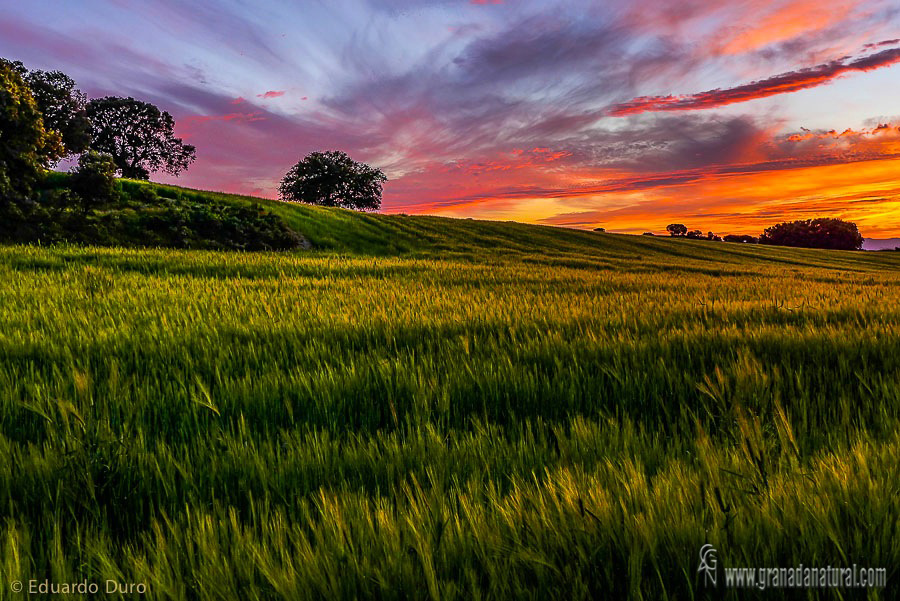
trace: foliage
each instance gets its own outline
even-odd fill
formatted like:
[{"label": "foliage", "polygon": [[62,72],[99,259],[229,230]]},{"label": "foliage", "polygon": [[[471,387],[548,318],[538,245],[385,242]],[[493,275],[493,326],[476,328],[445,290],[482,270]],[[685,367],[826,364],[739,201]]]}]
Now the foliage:
[{"label": "foliage", "polygon": [[[146,582],[149,599],[639,599],[744,598],[743,591],[707,591],[697,573],[697,552],[706,542],[717,546],[720,566],[870,565],[895,569],[900,563],[900,506],[896,501],[900,453],[900,257],[892,253],[834,253],[799,249],[683,244],[667,239],[411,216],[403,219],[291,205],[282,209],[314,216],[346,244],[377,246],[360,223],[397,228],[381,234],[391,240],[410,227],[422,244],[444,246],[430,258],[323,253],[259,254],[82,248],[0,247],[0,417],[0,530],[3,580]],[[771,589],[766,599],[794,599],[799,591]],[[187,201],[190,192],[159,187]]]},{"label": "foliage", "polygon": [[695,230],[688,231],[685,235],[686,238],[699,240],[707,238],[704,235],[701,230]]},{"label": "foliage", "polygon": [[685,236],[688,231],[687,227],[683,224],[669,224],[665,229],[669,232],[671,236]]},{"label": "foliage", "polygon": [[767,244],[808,248],[817,248],[839,250],[860,250],[864,241],[855,223],[833,218],[817,218],[790,222],[786,222],[767,228],[759,240],[759,244]]},{"label": "foliage", "polygon": [[154,105],[131,98],[111,97],[90,100],[87,107],[87,114],[92,124],[91,149],[111,155],[124,178],[148,179],[150,172],[163,171],[176,176],[197,158],[194,146],[184,144],[182,140],[174,136],[175,121],[169,113],[161,111]]},{"label": "foliage", "polygon": [[313,204],[331,207],[340,207],[359,210],[378,210],[381,204],[382,185],[388,178],[379,170],[353,160],[345,152],[335,151],[310,153],[289,170],[280,184],[280,196],[283,200]]},{"label": "foliage", "polygon": [[119,195],[118,185],[115,176],[117,168],[111,156],[93,151],[84,152],[79,158],[78,166],[69,180],[70,189],[80,198],[80,203],[83,210],[88,210],[114,202],[118,199]]},{"label": "foliage", "polygon": [[59,157],[62,151],[59,135],[45,129],[41,114],[30,91],[18,72],[11,63],[0,61],[0,204],[6,204],[12,201],[21,202],[29,200],[34,187],[40,179],[45,166]]},{"label": "foliage", "polygon": [[86,112],[87,96],[76,88],[76,82],[60,71],[47,72],[39,70],[29,71],[20,61],[10,62],[0,59],[0,61],[6,62],[21,75],[28,86],[42,116],[45,129],[59,134],[64,147],[63,155],[73,155],[86,150],[90,143],[91,125]]},{"label": "foliage", "polygon": [[54,173],[46,182],[36,201],[0,211],[0,241],[6,242],[50,244],[63,242],[109,246],[136,247],[161,247],[228,250],[285,250],[309,246],[309,242],[286,224],[283,218],[260,206],[228,198],[181,190],[173,187],[111,178],[110,171],[115,169],[108,156],[90,152],[82,156],[79,169],[71,175]]},{"label": "foliage", "polygon": [[606,231],[606,229],[602,227],[598,227],[593,229],[594,232],[603,233],[607,232]]},{"label": "foliage", "polygon": [[729,234],[724,236],[723,240],[726,242],[746,243],[755,244],[759,242],[758,238],[751,235],[744,234],[744,235]]}]

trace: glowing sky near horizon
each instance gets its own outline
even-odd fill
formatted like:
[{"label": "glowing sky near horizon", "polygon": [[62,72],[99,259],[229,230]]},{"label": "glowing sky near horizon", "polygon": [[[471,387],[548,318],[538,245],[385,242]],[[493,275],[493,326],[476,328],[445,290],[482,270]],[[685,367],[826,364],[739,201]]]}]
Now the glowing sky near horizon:
[{"label": "glowing sky near horizon", "polygon": [[4,6],[0,27],[0,56],[24,61],[27,67],[68,72],[90,96],[119,95],[147,99],[176,116],[178,134],[197,147],[198,160],[178,179],[157,175],[153,179],[199,188],[275,197],[278,179],[302,156],[313,150],[338,149],[386,171],[384,211],[523,221],[626,232],[662,231],[671,221],[721,233],[755,233],[780,220],[832,215],[856,221],[867,238],[900,237],[900,3],[896,0],[635,0],[627,3],[536,0],[332,0],[279,1],[83,0],[76,2],[35,0]]}]

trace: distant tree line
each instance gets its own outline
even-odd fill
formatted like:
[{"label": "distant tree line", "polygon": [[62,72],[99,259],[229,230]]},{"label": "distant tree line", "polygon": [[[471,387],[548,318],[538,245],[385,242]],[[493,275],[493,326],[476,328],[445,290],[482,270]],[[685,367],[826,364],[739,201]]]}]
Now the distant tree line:
[{"label": "distant tree line", "polygon": [[[704,234],[699,230],[690,230],[683,224],[677,223],[669,224],[665,229],[673,237],[751,244],[759,244],[840,250],[860,250],[864,241],[856,224],[836,218],[817,218],[780,223],[765,229],[760,236],[729,234],[721,237],[711,232]],[[645,232],[644,235],[653,236],[653,232]]]}]

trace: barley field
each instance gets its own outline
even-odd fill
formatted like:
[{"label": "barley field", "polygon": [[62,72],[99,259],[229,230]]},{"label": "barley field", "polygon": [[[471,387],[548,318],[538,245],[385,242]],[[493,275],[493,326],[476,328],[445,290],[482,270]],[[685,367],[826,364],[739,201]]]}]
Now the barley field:
[{"label": "barley field", "polygon": [[[575,232],[532,226],[398,216],[354,216],[334,210],[332,227],[304,228],[319,250],[286,254],[0,246],[0,600],[34,597],[9,591],[11,581],[98,582],[104,598],[193,599],[644,599],[745,598],[741,590],[709,589],[697,571],[700,547],[712,543],[725,566],[866,566],[887,568],[887,587],[868,591],[768,590],[764,598],[898,598],[900,583],[900,253],[841,253]],[[290,207],[279,209],[300,225],[326,212]],[[103,594],[107,579],[121,587]]]}]

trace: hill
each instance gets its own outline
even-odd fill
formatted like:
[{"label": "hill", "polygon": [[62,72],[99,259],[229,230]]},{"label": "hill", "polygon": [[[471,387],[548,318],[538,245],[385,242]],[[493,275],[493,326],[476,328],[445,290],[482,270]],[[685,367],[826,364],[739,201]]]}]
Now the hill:
[{"label": "hill", "polygon": [[716,242],[604,233],[541,225],[431,216],[370,213],[292,203],[254,197],[202,191],[159,184],[145,184],[158,190],[173,190],[192,198],[228,202],[246,206],[257,204],[277,215],[310,242],[314,250],[357,255],[422,257],[463,256],[488,258],[500,253],[533,261],[576,266],[580,264],[602,267],[610,261],[633,260],[661,261],[676,267],[687,259],[725,266],[759,262],[772,264],[861,270],[899,267],[900,259],[886,254],[875,257],[864,253],[842,251],[824,252],[818,250]]},{"label": "hill", "polygon": [[[312,250],[261,252],[33,245],[0,247],[0,560],[3,582],[140,583],[147,599],[235,600],[254,599],[740,599],[744,591],[725,588],[725,567],[858,567],[896,587],[900,550],[900,273],[897,253],[819,251],[594,233],[511,223],[362,214],[216,194],[215,201],[248,208],[259,202],[313,242]],[[717,591],[697,572],[700,548],[714,544],[720,568]],[[766,599],[795,599],[797,590],[768,588]],[[209,193],[180,190],[202,201]]]}]

